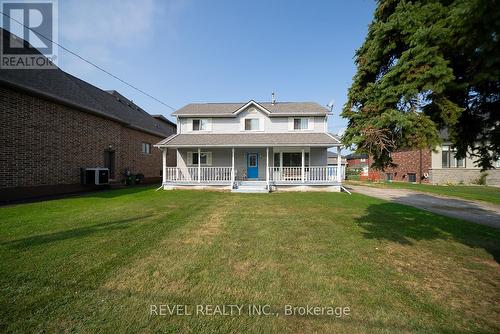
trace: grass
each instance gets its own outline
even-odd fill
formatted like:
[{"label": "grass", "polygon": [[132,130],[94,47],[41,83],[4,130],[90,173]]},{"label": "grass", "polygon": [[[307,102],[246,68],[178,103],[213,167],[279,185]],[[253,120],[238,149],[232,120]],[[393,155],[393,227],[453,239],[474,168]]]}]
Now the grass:
[{"label": "grass", "polygon": [[[420,332],[425,333],[500,332],[500,244],[500,230],[439,216],[413,208],[355,194],[327,193],[238,194],[190,191],[154,191],[150,188],[134,188],[63,199],[0,208],[0,332],[191,332],[202,333],[217,332],[302,333],[306,332],[385,333]],[[149,314],[151,304],[185,304],[193,310],[195,304],[268,304],[277,316],[153,316]],[[349,306],[351,315],[339,318],[332,316],[284,316],[283,305]]]},{"label": "grass", "polygon": [[[408,189],[422,192],[455,197],[471,200],[476,200],[483,201],[495,204],[500,204],[500,187],[482,186],[451,185],[450,186],[444,185],[417,184],[405,182],[385,182],[381,183],[367,182],[363,182],[362,185],[364,185],[382,188],[403,189]],[[358,184],[357,182],[352,184]]]}]

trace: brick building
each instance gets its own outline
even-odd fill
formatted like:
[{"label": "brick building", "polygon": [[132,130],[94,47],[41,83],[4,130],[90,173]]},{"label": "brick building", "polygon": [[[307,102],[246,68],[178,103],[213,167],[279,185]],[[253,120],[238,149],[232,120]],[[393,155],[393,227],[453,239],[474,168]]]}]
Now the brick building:
[{"label": "brick building", "polygon": [[[0,134],[0,201],[51,194],[72,192],[89,189],[80,182],[81,168],[106,167],[110,169],[110,175],[114,182],[120,182],[123,178],[122,171],[127,170],[133,173],[143,173],[146,182],[161,182],[162,152],[153,145],[176,132],[176,125],[161,115],[152,116],[116,91],[104,91],[59,69],[37,69],[10,70],[0,69],[0,118],[2,128]],[[166,151],[167,165],[176,166],[175,153]]]},{"label": "brick building", "polygon": [[[391,154],[393,161],[397,166],[393,168],[388,168],[382,172],[373,170],[370,166],[373,163],[372,158],[365,155],[353,154],[347,156],[348,168],[352,168],[361,167],[366,169],[364,175],[366,179],[375,180],[440,184],[457,184],[462,183],[466,184],[477,183],[481,173],[480,169],[476,164],[473,158],[469,156],[464,159],[457,159],[452,145],[446,138],[446,132],[442,132],[443,144],[437,147],[433,150],[429,149],[424,149],[420,150],[416,149],[402,150]],[[494,186],[500,186],[500,161],[493,162],[496,168],[486,172],[486,184]]]}]

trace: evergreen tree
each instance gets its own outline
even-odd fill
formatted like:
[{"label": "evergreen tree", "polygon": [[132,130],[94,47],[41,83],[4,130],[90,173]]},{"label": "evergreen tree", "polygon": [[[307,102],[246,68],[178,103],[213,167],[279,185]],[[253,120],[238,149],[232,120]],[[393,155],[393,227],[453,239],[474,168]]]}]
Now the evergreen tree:
[{"label": "evergreen tree", "polygon": [[457,157],[462,158],[468,153],[474,155],[482,170],[492,168],[492,162],[500,158],[500,1],[494,0],[429,0],[415,1],[379,0],[365,41],[355,56],[357,68],[342,115],[348,119],[348,127],[343,137],[344,143],[374,157],[374,167],[380,169],[394,165],[389,153],[402,148],[433,148],[440,143],[439,130],[447,129],[448,135],[457,150]]}]

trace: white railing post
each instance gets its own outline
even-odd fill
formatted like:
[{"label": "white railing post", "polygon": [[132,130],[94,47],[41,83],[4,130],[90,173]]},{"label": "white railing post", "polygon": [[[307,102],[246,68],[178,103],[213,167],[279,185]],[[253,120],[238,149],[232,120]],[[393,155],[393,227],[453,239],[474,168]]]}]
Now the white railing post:
[{"label": "white railing post", "polygon": [[303,148],[301,152],[302,153],[301,160],[301,178],[303,184],[305,181],[305,152]]},{"label": "white railing post", "polygon": [[231,176],[231,189],[233,188],[235,180],[235,172],[234,168],[235,162],[235,151],[233,146],[232,151],[232,159]]},{"label": "white railing post", "polygon": [[266,147],[266,181],[267,189],[269,189],[269,147]]},{"label": "white railing post", "polygon": [[163,185],[166,184],[167,178],[167,174],[166,176],[167,170],[166,166],[167,156],[167,148],[163,148],[162,155],[162,183]]},{"label": "white railing post", "polygon": [[342,147],[338,146],[337,151],[337,182],[341,183],[342,182],[341,175],[341,148]]},{"label": "white railing post", "polygon": [[202,149],[198,148],[198,183],[202,182],[201,181],[201,150]]}]

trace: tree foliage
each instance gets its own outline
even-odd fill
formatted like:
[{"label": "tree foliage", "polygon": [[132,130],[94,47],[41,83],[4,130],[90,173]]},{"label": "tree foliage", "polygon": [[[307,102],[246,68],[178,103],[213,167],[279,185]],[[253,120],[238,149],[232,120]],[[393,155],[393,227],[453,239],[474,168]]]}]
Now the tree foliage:
[{"label": "tree foliage", "polygon": [[374,158],[374,167],[381,169],[393,165],[389,152],[404,148],[433,148],[441,142],[439,131],[446,129],[449,137],[457,150],[457,157],[461,158],[468,154],[474,155],[482,169],[492,168],[492,162],[500,158],[500,46],[500,0],[473,0],[445,1],[431,0],[413,1],[379,0],[367,37],[355,57],[357,69],[341,116],[348,118],[348,127],[343,137],[344,143],[360,152],[371,154]]}]

